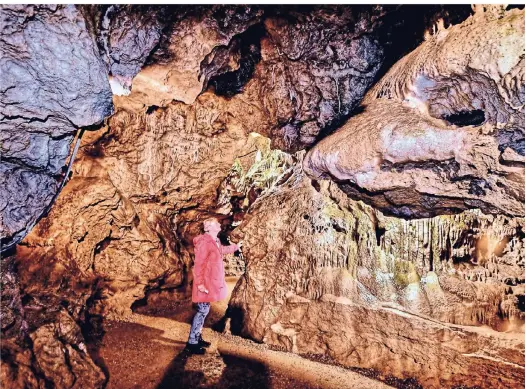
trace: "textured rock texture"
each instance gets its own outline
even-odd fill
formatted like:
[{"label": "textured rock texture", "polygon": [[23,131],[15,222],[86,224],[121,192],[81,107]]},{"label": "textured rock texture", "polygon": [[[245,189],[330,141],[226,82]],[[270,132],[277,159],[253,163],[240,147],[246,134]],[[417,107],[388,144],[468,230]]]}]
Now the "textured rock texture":
[{"label": "textured rock texture", "polygon": [[524,386],[524,340],[522,334],[524,322],[524,223],[522,219],[487,216],[473,210],[459,215],[409,221],[385,216],[362,203],[352,201],[332,182],[310,182],[296,166],[295,171],[284,184],[256,200],[241,224],[233,233],[236,239],[243,239],[246,273],[237,285],[230,303],[230,314],[234,320],[232,327],[243,335],[299,353],[325,354],[342,364],[376,369],[385,374],[402,378],[415,377],[426,388],[444,388],[467,383],[485,388]]},{"label": "textured rock texture", "polygon": [[[228,111],[252,130],[271,137],[274,147],[293,151],[311,145],[324,134],[330,132],[355,109],[380,68],[383,57],[383,45],[392,46],[394,26],[404,23],[404,12],[388,12],[388,7],[373,6],[355,7],[336,6],[290,7],[216,6],[93,6],[51,6],[3,7],[2,55],[2,146],[3,162],[0,168],[7,185],[2,196],[2,240],[4,247],[23,238],[57,192],[61,174],[76,127],[96,124],[113,112],[107,80],[108,72],[116,104],[132,112],[149,112],[177,101],[192,103],[207,89],[236,101]],[[424,12],[420,12],[423,21],[430,17]]]},{"label": "textured rock texture", "polygon": [[[96,366],[87,351],[84,338],[76,321],[83,312],[85,302],[79,294],[74,292],[74,275],[67,281],[53,278],[54,274],[47,273],[43,277],[50,276],[45,289],[40,282],[34,284],[29,280],[20,280],[15,268],[14,257],[2,261],[1,276],[2,297],[1,302],[2,345],[0,382],[3,388],[40,388],[44,387],[65,388],[103,388],[106,379],[100,367]],[[37,265],[38,271],[43,269]],[[69,304],[74,301],[78,305]],[[35,294],[33,288],[39,291]]]},{"label": "textured rock texture", "polygon": [[344,190],[354,198],[363,200],[386,212],[407,218],[426,217],[478,207],[487,213],[499,213],[515,216],[524,216],[524,11],[516,9],[505,12],[497,9],[493,12],[477,12],[462,24],[441,30],[392,67],[386,75],[368,93],[363,102],[363,112],[353,117],[337,132],[318,143],[305,158],[304,168],[313,177],[331,177],[341,183]]},{"label": "textured rock texture", "polygon": [[228,276],[238,277],[243,275],[245,272],[245,264],[243,256],[235,256],[234,254],[230,254],[225,256],[225,275]]},{"label": "textured rock texture", "polygon": [[[73,178],[68,182],[47,218],[42,220],[26,238],[16,252],[17,272],[24,281],[26,293],[38,295],[49,283],[49,278],[67,281],[73,278],[84,284],[82,300],[93,299],[87,308],[91,315],[122,318],[130,313],[133,303],[145,297],[146,292],[158,291],[170,293],[183,300],[191,280],[189,272],[192,259],[192,238],[200,232],[201,220],[213,213],[227,222],[240,218],[253,200],[280,179],[292,162],[287,154],[270,150],[270,140],[256,134],[247,134],[248,129],[228,114],[229,102],[206,92],[192,107],[179,102],[149,114],[120,111],[109,120],[109,126],[87,134],[76,161]],[[232,275],[239,274],[239,264],[232,263]],[[36,266],[34,258],[40,258]]]},{"label": "textured rock texture", "polygon": [[0,235],[4,246],[19,241],[35,223],[58,190],[61,169],[65,164],[69,151],[69,147],[77,128],[100,123],[107,116],[113,113],[111,94],[105,67],[99,56],[95,43],[88,33],[82,15],[72,6],[27,6],[3,5],[0,9],[0,75],[0,149],[1,155],[0,174],[4,183],[0,192]]},{"label": "textured rock texture", "polygon": [[203,90],[207,81],[215,74],[237,69],[239,66],[228,47],[233,38],[243,32],[253,24],[258,23],[263,12],[258,7],[246,6],[167,6],[157,7],[135,6],[111,6],[97,17],[99,42],[111,70],[113,91],[119,95],[130,95],[130,88],[133,92],[127,102],[138,107],[165,106],[174,100],[192,104]]},{"label": "textured rock texture", "polygon": [[[81,12],[75,7],[33,6],[23,7],[2,7],[2,115],[1,130],[3,160],[0,170],[7,184],[2,195],[2,240],[5,245],[21,240],[51,201],[59,187],[61,169],[66,162],[74,132],[78,127],[98,124],[113,111],[107,75],[109,71],[116,104],[132,112],[146,112],[179,101],[190,104],[209,86],[219,95],[237,96],[229,111],[250,130],[269,135],[280,148],[298,149],[313,143],[320,132],[350,113],[370,85],[381,63],[382,50],[374,35],[374,22],[383,11],[374,7],[360,13],[348,7],[314,7],[285,9],[267,16],[262,8],[223,6],[199,7],[144,7],[140,6],[82,7]],[[294,48],[294,40],[300,40],[302,45]]]},{"label": "textured rock texture", "polygon": [[[120,111],[111,118],[108,127],[90,134],[79,154],[73,178],[67,185],[45,223],[39,223],[23,243],[31,248],[28,258],[22,251],[16,256],[30,267],[32,255],[52,259],[49,264],[75,266],[81,274],[81,278],[100,277],[108,283],[103,297],[106,314],[126,315],[135,300],[142,298],[150,282],[175,287],[180,286],[187,276],[185,265],[189,266],[190,259],[186,246],[198,230],[199,214],[213,211],[217,195],[216,190],[227,175],[237,153],[250,150],[249,139],[237,121],[219,115],[226,107],[218,103],[215,95],[202,95],[194,106],[177,103],[149,114]],[[186,227],[185,220],[194,220],[194,224]]]},{"label": "textured rock texture", "polygon": [[260,126],[256,130],[273,138],[273,146],[286,150],[294,151],[313,144],[322,130],[328,131],[330,127],[349,114],[357,105],[374,79],[383,58],[383,51],[375,37],[371,33],[375,22],[378,17],[374,12],[358,15],[350,9],[334,7],[315,9],[310,13],[292,12],[287,15],[277,15],[264,20],[268,38],[261,41],[261,63],[256,69],[253,80],[246,85],[246,93],[252,102],[259,101],[262,109],[271,120],[267,128]]},{"label": "textured rock texture", "polygon": [[[102,56],[108,66],[113,92],[117,94],[119,86],[129,89],[131,85],[131,80],[140,70],[161,39],[163,26],[160,20],[160,12],[166,11],[158,7],[113,5],[108,7],[100,6],[91,6],[96,9],[82,8],[87,18],[91,23],[93,33],[97,36]],[[120,92],[126,92],[125,88]]]},{"label": "textured rock texture", "polygon": [[[3,250],[22,239],[38,220],[57,192],[65,172],[63,168],[70,153],[70,144],[78,128],[97,124],[113,112],[112,97],[106,69],[98,54],[97,46],[87,31],[82,15],[72,6],[26,6],[4,5],[0,8],[0,182],[0,236]],[[48,286],[54,282],[42,274],[44,282],[23,288],[12,257],[2,261],[2,371],[0,376],[2,387],[17,388],[39,388],[43,387],[70,388],[101,388],[106,380],[100,368],[95,365],[85,349],[82,335],[76,321],[86,300],[78,299],[73,291],[62,289],[59,294],[68,295],[67,300],[55,296],[57,290]],[[69,312],[60,305],[60,301],[76,301],[78,312]],[[35,306],[27,294],[32,287],[39,291],[33,295],[40,301]],[[75,273],[68,273],[68,280],[60,280],[63,289],[75,277]],[[40,259],[34,255],[32,265],[41,268]]]},{"label": "textured rock texture", "polygon": [[[129,312],[133,303],[153,289],[169,289],[183,295],[189,281],[187,271],[191,263],[191,239],[199,230],[199,221],[208,214],[216,212],[232,220],[235,211],[237,220],[264,188],[246,184],[245,193],[232,193],[232,186],[225,180],[233,169],[250,169],[258,152],[271,155],[268,142],[252,132],[270,133],[301,111],[314,120],[321,115],[316,106],[324,94],[326,102],[346,113],[358,102],[379,66],[382,50],[369,34],[372,27],[363,15],[346,10],[340,22],[335,16],[341,8],[309,8],[291,12],[293,23],[288,28],[284,18],[288,11],[262,19],[263,11],[257,7],[149,8],[116,6],[105,9],[83,8],[91,33],[95,36],[112,77],[132,80],[131,93],[113,97],[118,112],[99,131],[86,133],[75,165],[73,178],[67,185],[48,218],[37,226],[24,242],[25,248],[16,253],[21,273],[28,269],[33,257],[40,256],[52,268],[60,264],[79,270],[86,281],[100,276],[105,284],[96,301],[105,301],[95,310],[98,314],[122,316]],[[247,172],[247,180],[269,186],[279,175],[271,163],[261,170],[277,176],[257,178],[257,167]],[[306,44],[296,53],[287,37],[290,30]],[[338,83],[326,80],[333,66],[342,68]],[[334,110],[323,114],[326,123],[339,116]],[[286,99],[299,107],[281,112]],[[292,88],[311,89],[303,98]],[[163,97],[161,80],[169,90],[169,98]],[[238,196],[248,199],[246,205],[239,204]],[[289,146],[300,147],[302,142],[293,141]],[[353,89],[353,81],[362,85]],[[303,75],[300,83],[298,65]],[[202,92],[210,84],[210,90]]]},{"label": "textured rock texture", "polygon": [[[87,335],[101,330],[104,318],[125,318],[138,303],[186,299],[191,282],[192,238],[200,232],[200,221],[211,215],[219,216],[226,226],[223,238],[244,239],[246,270],[230,306],[244,335],[298,352],[325,354],[346,365],[371,367],[399,377],[417,377],[428,388],[472,382],[485,388],[522,384],[524,344],[514,335],[524,324],[524,222],[509,215],[520,215],[524,130],[523,113],[523,59],[514,57],[523,14],[514,10],[494,17],[476,15],[464,25],[438,33],[400,63],[368,95],[363,113],[358,106],[381,69],[387,34],[382,21],[397,19],[382,6],[253,7],[254,6],[199,6],[51,6],[3,7],[1,76],[2,173],[7,184],[0,193],[4,244],[21,238],[55,195],[76,128],[99,124],[85,134],[70,179],[47,217],[42,219],[18,247],[2,276],[2,365],[2,387],[103,387],[105,379],[83,348]],[[389,135],[403,154],[386,150],[381,172],[391,174],[398,190],[367,192],[350,181],[336,183],[311,181],[301,171],[304,153],[285,153],[310,147],[355,113],[337,137],[358,119],[370,133],[338,141],[342,151],[356,143],[364,160],[376,153],[378,129],[395,116],[413,127],[395,127]],[[498,63],[467,58],[464,43],[452,42],[459,30],[481,38],[476,50],[507,50]],[[385,211],[406,217],[421,217],[478,207],[506,215],[490,216],[479,211],[408,221],[385,216],[366,205],[349,199],[345,193],[369,202]],[[307,170],[316,177],[326,173],[313,162],[326,144],[323,140],[308,156]],[[433,189],[428,197],[407,189],[405,183],[422,178]],[[233,275],[243,271],[236,256],[230,260]],[[425,75],[400,74],[421,64]],[[432,68],[425,59],[439,54],[445,56]],[[450,76],[447,59],[456,60],[455,77]],[[429,138],[445,141],[426,149]],[[100,124],[112,112],[110,83],[116,114]],[[420,147],[405,148],[408,137]],[[464,142],[458,148],[450,147],[457,138]],[[445,96],[445,85],[457,95]],[[382,118],[372,118],[369,106]],[[474,120],[474,128],[462,125]]]},{"label": "textured rock texture", "polygon": [[117,104],[132,110],[145,110],[152,106],[163,107],[175,100],[190,104],[208,87],[212,87],[216,94],[230,97],[235,95],[244,112],[251,112],[253,129],[272,138],[275,146],[283,149],[294,150],[313,144],[321,130],[329,131],[356,107],[375,77],[383,58],[383,50],[374,32],[384,11],[381,7],[372,7],[356,10],[351,7],[299,7],[279,8],[219,6],[207,7],[175,7],[148,9],[112,6],[96,18],[101,27],[98,35],[102,53],[109,63],[114,93],[127,98],[116,97]]}]

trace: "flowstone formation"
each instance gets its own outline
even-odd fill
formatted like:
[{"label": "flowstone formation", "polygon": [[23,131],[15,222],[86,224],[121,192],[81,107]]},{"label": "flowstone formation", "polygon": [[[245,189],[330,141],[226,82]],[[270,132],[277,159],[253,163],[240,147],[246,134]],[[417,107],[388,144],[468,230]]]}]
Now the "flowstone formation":
[{"label": "flowstone formation", "polygon": [[[211,111],[210,100],[215,96],[203,95],[194,106],[175,104],[155,112],[138,114],[120,111],[109,120],[108,126],[86,135],[75,166],[73,178],[68,182],[47,218],[43,219],[26,238],[13,259],[23,303],[21,309],[24,318],[29,324],[31,337],[35,328],[41,328],[29,314],[27,306],[37,307],[40,316],[51,317],[51,307],[59,307],[60,318],[67,314],[87,331],[100,331],[101,318],[123,318],[129,313],[134,302],[145,297],[145,293],[152,289],[167,290],[175,300],[183,301],[188,295],[190,256],[187,241],[197,234],[200,217],[205,217],[215,205],[218,188],[230,170],[238,153],[250,152],[254,142],[237,122],[228,118],[225,122]],[[226,110],[225,106],[218,105],[217,110]],[[56,358],[55,363],[61,366],[61,360]],[[103,382],[89,387],[100,387]],[[37,371],[41,368],[37,358]],[[189,124],[185,117],[192,118]],[[70,387],[65,384],[56,387]]]},{"label": "flowstone formation", "polygon": [[[258,7],[114,7],[82,7],[82,33],[80,37],[91,44],[87,60],[81,65],[90,67],[79,77],[74,69],[53,64],[41,56],[37,60],[62,71],[63,76],[76,79],[68,87],[76,86],[96,102],[107,95],[109,74],[117,113],[96,131],[85,132],[74,167],[73,175],[47,218],[41,221],[18,249],[15,260],[24,290],[32,290],[32,297],[39,299],[38,284],[43,282],[42,295],[55,294],[67,305],[78,307],[90,302],[82,311],[119,317],[130,311],[132,303],[153,288],[181,289],[175,295],[185,296],[191,259],[188,244],[198,231],[200,219],[215,211],[225,214],[216,196],[236,157],[255,156],[250,134],[255,131],[272,134],[296,148],[313,142],[319,129],[314,122],[325,123],[350,110],[364,94],[379,67],[382,49],[373,35],[368,13],[355,13],[350,8],[320,7],[286,10],[267,15]],[[66,17],[81,19],[81,13],[75,7],[39,9],[35,17],[42,29],[56,21],[44,19],[49,12],[66,12]],[[273,133],[286,125],[289,129],[312,126],[311,134],[301,142]],[[295,52],[285,34],[289,15],[294,35],[305,44]],[[73,115],[67,119],[78,126],[97,123],[104,117],[87,122],[92,108],[78,104],[86,116],[81,123]],[[68,299],[66,286],[72,278],[83,281],[78,295]],[[336,82],[326,77],[334,65],[342,69]],[[323,100],[325,105],[340,109],[322,113],[316,105]],[[85,76],[95,82],[90,88],[78,86]],[[95,72],[103,71],[104,91],[96,90],[101,75]],[[34,124],[40,131],[48,125],[37,120]],[[36,45],[39,37],[28,36],[27,42]],[[34,12],[31,8],[20,8],[17,13]],[[42,105],[56,101],[51,96],[40,96],[48,99]],[[76,41],[70,38],[74,54]],[[65,155],[56,168],[63,167]],[[76,109],[66,103],[62,103],[69,110]],[[342,20],[334,25],[338,13]],[[39,102],[37,92],[32,101]]]},{"label": "flowstone formation", "polygon": [[[160,283],[166,288],[179,286],[186,280],[190,257],[186,246],[197,232],[199,215],[206,215],[215,206],[217,189],[231,167],[237,154],[251,149],[250,140],[236,120],[228,119],[223,123],[216,113],[228,110],[224,105],[217,105],[215,113],[210,103],[215,97],[205,93],[193,107],[180,103],[150,114],[137,114],[120,111],[111,118],[108,127],[91,134],[92,138],[81,150],[73,177],[45,223],[40,223],[24,242],[26,247],[20,248],[17,254],[22,273],[32,265],[35,254],[41,258],[54,258],[54,261],[41,261],[42,266],[57,266],[62,263],[75,268],[84,278],[101,277],[107,284],[103,297],[105,316],[112,315],[122,316],[129,312],[134,301],[143,297],[146,289]],[[195,219],[194,227],[185,225],[185,221]]]},{"label": "flowstone formation", "polygon": [[376,369],[383,374],[404,378],[414,377],[426,388],[442,388],[465,384],[487,388],[521,388],[524,384],[524,340],[521,334],[524,327],[524,221],[518,218],[496,217],[469,210],[462,214],[409,221],[386,216],[362,203],[351,200],[332,182],[311,182],[297,166],[285,183],[256,200],[238,229],[233,232],[237,239],[243,239],[247,270],[235,288],[230,304],[233,332],[301,354],[323,354],[344,365]]},{"label": "flowstone formation", "polygon": [[524,216],[524,11],[516,9],[505,11],[497,8],[494,12],[480,10],[463,23],[440,31],[392,67],[386,75],[370,90],[362,101],[363,111],[353,117],[335,133],[319,142],[307,155],[303,166],[312,178],[330,177],[341,184],[341,188],[353,198],[362,200],[385,212],[406,218],[430,217],[439,214],[479,208],[488,213]]},{"label": "flowstone formation", "polygon": [[[209,88],[215,95],[234,100],[229,111],[253,131],[272,138],[273,146],[286,150],[297,150],[313,144],[317,139],[334,130],[357,106],[379,70],[383,59],[384,46],[392,47],[394,33],[399,25],[410,31],[406,25],[413,14],[392,7],[374,6],[351,7],[341,6],[283,7],[231,6],[116,6],[67,6],[9,6],[3,7],[3,74],[12,76],[3,78],[2,169],[8,184],[1,195],[6,205],[2,211],[2,250],[23,239],[60,189],[73,132],[79,127],[96,125],[113,112],[108,79],[116,106],[130,112],[151,112],[176,102],[191,104]],[[418,13],[424,20],[433,20],[440,16],[453,19],[446,11],[431,7],[428,13]],[[15,195],[25,194],[21,201],[15,202]],[[398,49],[403,51],[405,44],[397,44]],[[456,14],[465,12],[455,8]]]}]

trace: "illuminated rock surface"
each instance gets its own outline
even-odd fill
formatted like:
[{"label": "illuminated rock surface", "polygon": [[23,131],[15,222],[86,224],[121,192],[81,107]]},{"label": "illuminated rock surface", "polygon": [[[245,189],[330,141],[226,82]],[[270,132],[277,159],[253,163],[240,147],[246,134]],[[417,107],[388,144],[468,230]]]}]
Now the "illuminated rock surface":
[{"label": "illuminated rock surface", "polygon": [[[476,62],[490,74],[485,78],[474,70],[466,72],[465,46],[453,51],[456,25],[429,38],[416,52],[404,58],[362,99],[385,64],[398,59],[384,37],[396,37],[397,13],[383,7],[274,7],[166,7],[136,6],[29,7],[13,9],[6,5],[0,11],[7,22],[2,33],[2,70],[33,69],[44,65],[61,74],[46,78],[2,78],[2,168],[8,184],[0,189],[3,243],[22,237],[56,193],[76,128],[89,126],[73,166],[73,173],[51,210],[2,264],[2,387],[104,387],[106,371],[84,345],[103,330],[104,319],[126,319],[138,304],[180,303],[188,300],[193,256],[191,239],[200,232],[200,221],[212,214],[224,218],[225,235],[244,240],[243,258],[229,258],[231,275],[246,271],[236,289],[231,304],[232,328],[254,339],[298,353],[320,354],[346,366],[373,368],[386,375],[415,378],[425,387],[524,385],[524,342],[517,337],[524,324],[524,226],[521,200],[524,175],[523,59],[513,56],[525,11],[513,10],[490,23],[507,26],[510,35],[477,48],[501,50],[511,44],[510,55],[495,68],[490,60]],[[346,174],[359,174],[381,141],[375,123],[400,123],[390,135],[397,150],[386,150],[381,171],[390,180],[369,182],[394,186],[370,193],[351,183]],[[446,59],[424,67],[432,84],[404,71],[436,54],[437,47],[458,61],[458,78],[450,78]],[[28,32],[37,27],[51,38],[48,42],[67,40],[83,62],[67,61]],[[483,31],[476,36],[482,41],[502,30],[485,27],[489,16],[475,15],[462,29]],[[454,127],[443,120],[466,120],[460,113],[470,111],[469,121],[479,118],[482,110],[486,124]],[[401,147],[436,135],[442,143],[435,149]],[[354,152],[328,162],[324,149],[336,147]],[[347,196],[362,199],[386,213],[412,217],[410,221],[388,216]],[[339,183],[308,178],[301,170],[303,165],[311,176],[331,174]],[[368,128],[368,135],[338,139],[349,130]],[[408,189],[413,181],[423,183],[431,194]],[[459,94],[452,103],[439,85]],[[20,59],[16,50],[31,54]],[[435,20],[439,17],[430,11],[426,17]],[[412,85],[411,96],[402,86]],[[342,129],[317,142],[342,125]]]},{"label": "illuminated rock surface", "polygon": [[524,216],[524,12],[516,9],[504,13],[478,12],[463,23],[439,32],[393,66],[389,71],[367,94],[362,103],[364,110],[353,117],[334,134],[322,140],[307,155],[304,167],[312,177],[332,177],[341,182],[341,187],[353,198],[363,200],[388,213],[404,217],[429,217],[437,214],[479,208],[488,213],[501,213],[513,216]]},{"label": "illuminated rock surface", "polygon": [[58,190],[60,174],[70,152],[70,146],[77,128],[97,124],[113,113],[110,88],[103,62],[98,55],[95,43],[87,31],[83,17],[74,6],[27,6],[5,5],[0,8],[0,92],[0,149],[2,160],[0,167],[0,176],[3,183],[0,193],[0,236],[4,245],[20,240],[35,223]]},{"label": "illuminated rock surface", "polygon": [[243,239],[245,247],[246,273],[237,285],[230,303],[232,326],[243,335],[299,353],[325,354],[345,365],[376,369],[400,378],[416,377],[424,387],[435,388],[452,387],[466,382],[483,387],[521,387],[524,383],[524,341],[522,332],[524,323],[524,224],[523,219],[487,216],[472,211],[459,215],[409,221],[387,217],[365,205],[351,200],[332,182],[313,183],[297,171],[283,186],[258,200],[234,234]]}]

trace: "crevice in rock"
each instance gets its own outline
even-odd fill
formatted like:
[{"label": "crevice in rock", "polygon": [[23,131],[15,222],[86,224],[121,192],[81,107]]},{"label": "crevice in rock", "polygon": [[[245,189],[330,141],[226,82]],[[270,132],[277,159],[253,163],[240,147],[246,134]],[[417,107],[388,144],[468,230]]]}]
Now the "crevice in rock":
[{"label": "crevice in rock", "polygon": [[452,124],[459,126],[475,126],[482,125],[486,120],[484,111],[479,109],[477,110],[467,111],[463,111],[445,116],[442,118]]},{"label": "crevice in rock", "polygon": [[510,10],[515,8],[520,9],[521,9],[521,10],[525,8],[525,5],[523,4],[509,4],[508,6],[507,4],[506,10]]},{"label": "crevice in rock", "polygon": [[443,22],[445,29],[449,26],[461,23],[470,16],[473,12],[470,5],[412,5],[407,4],[403,5],[392,5],[386,6],[386,14],[381,18],[382,22],[377,33],[383,44],[385,54],[385,58],[383,63],[375,78],[375,81],[383,77],[396,61],[413,50],[424,41],[425,31],[432,32],[439,21]]},{"label": "crevice in rock", "polygon": [[161,107],[155,106],[157,105],[152,105],[147,108],[146,113],[148,115],[152,114],[160,108]]},{"label": "crevice in rock", "polygon": [[511,130],[499,130],[496,136],[499,144],[498,149],[502,152],[508,147],[520,155],[525,157],[525,139],[523,129],[513,129]]},{"label": "crevice in rock", "polygon": [[94,256],[98,255],[108,247],[113,239],[112,240],[111,236],[107,236],[94,247]]},{"label": "crevice in rock", "polygon": [[377,223],[375,226],[375,232],[377,245],[380,246],[381,240],[384,235],[386,231],[386,229],[385,228],[380,226]]},{"label": "crevice in rock", "polygon": [[[209,85],[213,87],[214,93],[220,96],[231,97],[242,92],[245,85],[252,77],[256,66],[261,59],[260,46],[260,40],[266,33],[262,24],[256,24],[232,39],[228,48],[222,47],[216,47],[209,56],[217,55],[215,52],[219,50],[224,50],[238,53],[239,57],[237,70],[227,70],[214,75],[204,84],[204,90]],[[211,64],[204,65],[204,60],[201,66],[201,73],[207,78],[209,78],[207,68],[214,66],[215,57]]]},{"label": "crevice in rock", "polygon": [[525,312],[525,295],[517,295],[518,302],[517,303],[517,307],[521,312]]}]

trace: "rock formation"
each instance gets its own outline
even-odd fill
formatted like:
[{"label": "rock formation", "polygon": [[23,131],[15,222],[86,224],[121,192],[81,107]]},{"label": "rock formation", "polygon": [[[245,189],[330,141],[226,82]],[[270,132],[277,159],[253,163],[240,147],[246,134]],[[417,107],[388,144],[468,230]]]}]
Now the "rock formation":
[{"label": "rock formation", "polygon": [[[39,388],[43,387],[68,388],[102,388],[106,380],[104,373],[93,361],[87,349],[85,340],[77,321],[83,321],[85,299],[83,300],[80,290],[86,285],[75,284],[73,273],[70,279],[53,279],[54,274],[39,274],[38,276],[51,276],[48,287],[44,289],[41,282],[32,284],[30,280],[26,280],[28,287],[24,289],[15,270],[14,259],[10,258],[2,262],[1,276],[2,296],[1,304],[2,318],[2,369],[0,375],[1,387],[18,388]],[[37,291],[31,290],[31,287],[36,287]]]},{"label": "rock formation", "polygon": [[109,284],[110,296],[106,296],[105,309],[120,316],[129,311],[133,302],[143,296],[150,281],[179,287],[187,276],[185,266],[189,265],[190,259],[185,246],[196,233],[197,222],[187,233],[184,228],[184,220],[193,219],[215,207],[216,190],[232,166],[236,154],[250,149],[249,140],[238,122],[218,114],[228,109],[223,105],[217,105],[214,112],[211,95],[202,95],[195,105],[175,104],[150,114],[136,114],[120,111],[111,118],[107,127],[89,135],[94,138],[81,149],[73,178],[66,187],[45,223],[39,223],[23,243],[32,249],[18,249],[17,258],[25,263],[22,267],[31,266],[33,254],[45,258],[54,258],[53,266],[67,264],[79,271],[83,278],[101,277]]},{"label": "rock formation", "polygon": [[310,182],[298,168],[286,183],[256,201],[234,234],[238,240],[243,238],[246,272],[237,285],[230,303],[231,327],[243,335],[299,353],[324,354],[343,365],[377,369],[384,374],[401,378],[416,377],[425,388],[452,387],[467,383],[485,388],[503,387],[518,388],[524,385],[524,341],[519,333],[501,333],[497,331],[524,331],[524,220],[492,217],[471,210],[459,215],[409,221],[385,216],[366,205],[351,200],[332,182]]},{"label": "rock formation", "polygon": [[[200,216],[215,211],[228,215],[216,192],[239,156],[245,165],[257,152],[253,131],[274,135],[275,143],[288,138],[274,132],[286,123],[327,123],[348,112],[361,98],[379,66],[382,50],[370,34],[372,26],[368,21],[349,23],[358,16],[347,8],[338,24],[331,23],[337,8],[291,11],[294,35],[305,43],[298,52],[286,37],[285,11],[262,19],[263,11],[258,8],[214,7],[199,8],[174,7],[167,18],[164,8],[109,7],[105,10],[82,8],[91,32],[108,67],[113,87],[118,80],[124,89],[131,87],[131,93],[113,97],[118,112],[97,131],[84,134],[71,181],[67,185],[48,218],[37,226],[17,254],[21,273],[36,257],[44,258],[42,266],[54,267],[65,264],[91,279],[101,276],[112,290],[104,305],[107,314],[125,315],[135,300],[143,297],[145,291],[160,285],[175,287],[187,285],[190,256],[186,246],[197,231]],[[308,141],[292,140],[289,146],[295,148],[312,143],[320,127],[316,125]],[[334,64],[343,71],[336,84],[325,78]],[[339,113],[320,112],[317,103],[324,99],[326,106],[340,106]],[[164,85],[168,94],[159,93],[159,85],[153,78],[169,72]],[[285,108],[282,97],[291,95],[296,107]],[[240,82],[248,67],[252,67],[250,79]],[[211,40],[208,45],[194,44],[206,38]],[[121,262],[112,260],[118,252]],[[318,35],[320,29],[325,32],[322,40]],[[186,84],[176,81],[184,76]],[[210,84],[211,91],[201,93]]]},{"label": "rock formation", "polygon": [[349,7],[295,7],[280,9],[248,6],[235,8],[231,6],[146,8],[113,6],[91,18],[94,25],[101,25],[97,33],[102,56],[108,61],[114,93],[127,98],[115,97],[116,104],[131,110],[145,110],[151,107],[164,107],[176,100],[190,105],[210,85],[218,95],[232,96],[242,93],[238,101],[254,117],[252,124],[253,130],[271,137],[278,148],[294,150],[313,144],[321,130],[326,130],[345,117],[356,107],[375,77],[382,60],[382,48],[374,32],[384,11],[381,7],[373,7],[360,13]]},{"label": "rock formation", "polygon": [[4,183],[0,192],[0,234],[3,245],[11,245],[24,237],[44,211],[56,193],[60,184],[60,174],[70,152],[69,147],[78,128],[97,124],[113,113],[112,98],[106,70],[97,52],[95,43],[86,28],[83,17],[74,6],[15,6],[5,5],[0,8],[1,29],[0,36],[0,133],[2,160],[0,167],[0,174]]},{"label": "rock formation", "polygon": [[505,12],[478,12],[463,23],[440,31],[392,67],[389,71],[367,94],[362,103],[364,111],[353,117],[334,134],[322,140],[310,151],[305,160],[304,167],[313,178],[331,177],[341,183],[341,187],[353,198],[363,200],[386,212],[406,218],[429,217],[437,214],[457,212],[478,207],[487,213],[500,213],[512,216],[524,216],[524,11],[516,9]]},{"label": "rock formation", "polygon": [[[151,7],[147,10],[136,7],[126,7],[112,6],[106,11],[100,32],[109,59],[111,74],[122,83],[122,87],[133,92],[129,99],[139,106],[165,106],[174,100],[192,104],[205,88],[205,83],[214,75],[237,69],[239,65],[231,56],[228,47],[234,37],[242,33],[259,20],[262,11],[256,7],[237,7],[222,6],[200,7]],[[166,34],[161,34],[162,29]],[[148,58],[148,63],[143,67]]]},{"label": "rock formation", "polygon": [[[5,5],[0,8],[0,92],[0,149],[1,153],[0,178],[3,184],[0,190],[0,234],[2,241],[2,250],[11,247],[25,236],[49,206],[62,184],[66,172],[63,168],[70,153],[70,145],[78,129],[100,123],[113,112],[112,97],[105,67],[98,54],[95,43],[86,28],[83,17],[74,6],[25,6]],[[87,352],[77,322],[59,305],[49,299],[35,305],[27,300],[27,290],[21,291],[18,275],[12,259],[2,261],[2,366],[1,381],[3,387],[36,388],[52,383],[56,387],[101,387],[106,379],[100,368],[94,364]],[[34,258],[34,264],[39,264],[39,259]],[[39,294],[46,295],[45,291],[39,290]]]},{"label": "rock formation", "polygon": [[[73,135],[77,128],[100,123],[112,110],[107,79],[109,75],[116,105],[131,112],[149,112],[177,101],[192,103],[209,87],[218,95],[235,98],[230,111],[251,130],[271,137],[274,147],[293,151],[311,145],[325,133],[330,132],[356,108],[381,66],[383,46],[392,44],[393,28],[386,28],[383,19],[394,25],[404,24],[403,13],[389,11],[388,7],[245,7],[225,6],[197,7],[179,6],[151,7],[147,6],[17,7],[2,7],[3,70],[2,87],[2,173],[8,183],[2,195],[2,240],[4,249],[24,237],[58,192]],[[22,209],[14,206],[14,197],[24,193]],[[38,82],[31,84],[32,73],[18,69],[33,69]],[[74,55],[70,57],[63,47],[70,47]],[[43,47],[41,35],[49,36]],[[77,20],[74,28],[65,28]]]},{"label": "rock formation", "polygon": [[[156,295],[183,302],[191,285],[192,239],[199,232],[201,219],[213,214],[225,221],[225,235],[244,240],[243,264],[231,259],[232,275],[246,270],[231,303],[235,326],[245,335],[300,353],[324,354],[345,365],[374,368],[397,377],[415,377],[427,387],[462,384],[469,380],[484,387],[502,377],[510,387],[520,382],[524,347],[513,334],[524,324],[524,222],[511,216],[522,215],[520,206],[524,133],[523,110],[524,60],[510,56],[493,67],[488,59],[487,77],[465,56],[465,46],[448,52],[460,30],[491,41],[491,45],[475,47],[499,50],[514,46],[524,14],[515,9],[489,19],[476,15],[464,24],[438,33],[393,68],[367,95],[363,113],[358,106],[378,75],[396,31],[385,27],[385,20],[398,24],[389,7],[363,6],[266,7],[262,6],[3,6],[0,69],[2,159],[0,169],[7,184],[0,189],[3,247],[22,240],[59,192],[75,131],[83,133],[72,174],[49,212],[2,263],[2,387],[104,387],[105,376],[86,351],[87,336],[100,330],[104,319],[126,317],[137,301],[157,302]],[[400,116],[401,124],[390,133],[394,141],[445,134],[464,140],[462,148],[404,149],[403,156],[385,149],[380,174],[389,174],[397,189],[371,190],[345,176],[344,160],[331,160],[324,151],[336,138],[343,151],[349,147],[342,135],[367,126],[369,135],[347,139],[360,147],[351,172],[359,175],[367,154],[376,155],[379,133],[368,120],[389,121],[389,115]],[[347,197],[347,193],[391,214],[421,218],[473,208],[484,210],[417,220],[396,219]],[[459,61],[454,78],[445,59],[432,68],[426,61],[440,51]],[[434,189],[431,194],[408,190],[405,183],[422,178]],[[301,172],[302,163],[311,176],[331,175],[338,183],[312,181]],[[421,64],[427,78],[403,71]],[[403,85],[416,85],[407,106]],[[444,94],[443,85],[458,94],[453,102]],[[341,130],[317,143],[354,114]],[[479,110],[484,112],[485,125],[478,126]],[[476,125],[466,127],[464,110]],[[301,149],[312,147],[305,160]]]}]

